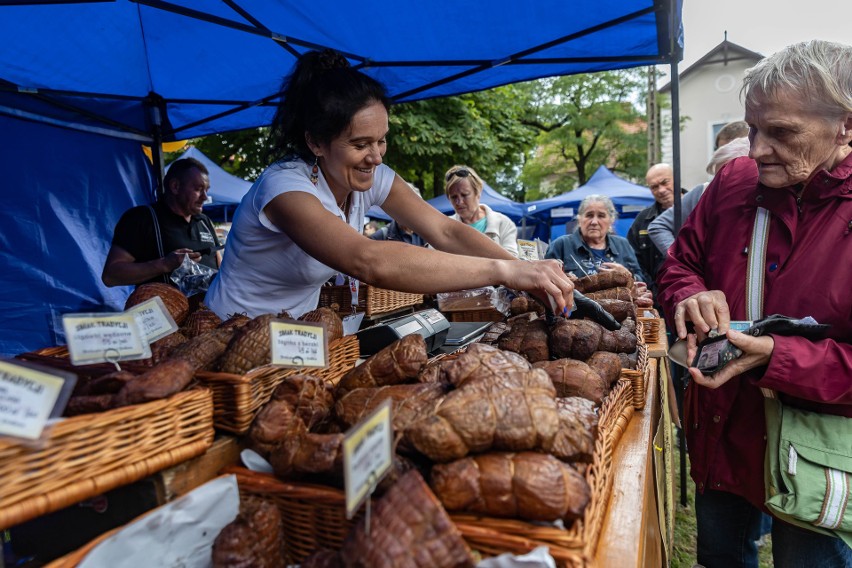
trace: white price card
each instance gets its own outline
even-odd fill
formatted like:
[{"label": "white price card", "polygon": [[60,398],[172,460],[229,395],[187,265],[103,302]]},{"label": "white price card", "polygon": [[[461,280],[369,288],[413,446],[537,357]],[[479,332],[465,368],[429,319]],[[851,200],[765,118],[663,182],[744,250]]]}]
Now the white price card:
[{"label": "white price card", "polygon": [[344,336],[353,335],[357,333],[364,318],[364,312],[360,312],[348,315],[342,318]]},{"label": "white price card", "polygon": [[321,323],[290,320],[271,320],[270,325],[270,333],[272,353],[271,363],[275,365],[295,367],[324,368],[328,366],[328,344],[325,325]]},{"label": "white price card", "polygon": [[387,398],[378,408],[346,433],[343,443],[343,458],[344,468],[347,518],[351,519],[362,503],[391,468],[392,458],[391,401]]},{"label": "white price card", "polygon": [[126,312],[115,314],[63,314],[63,324],[72,364],[77,365],[150,358],[151,354],[149,345],[139,328],[136,317],[132,314]]},{"label": "white price card", "polygon": [[[37,440],[40,436],[49,417],[62,411],[76,380],[74,375],[58,371],[46,372],[26,363],[19,364],[8,361],[0,361],[0,435],[12,436],[29,440]],[[55,414],[54,409],[61,406]]]},{"label": "white price card", "polygon": [[519,250],[519,256],[521,259],[534,261],[535,260],[540,260],[540,258],[537,243],[534,241],[518,239],[517,242]]},{"label": "white price card", "polygon": [[126,312],[135,316],[139,327],[147,342],[150,344],[178,330],[178,326],[175,322],[159,296],[154,297],[142,303],[132,307]]}]

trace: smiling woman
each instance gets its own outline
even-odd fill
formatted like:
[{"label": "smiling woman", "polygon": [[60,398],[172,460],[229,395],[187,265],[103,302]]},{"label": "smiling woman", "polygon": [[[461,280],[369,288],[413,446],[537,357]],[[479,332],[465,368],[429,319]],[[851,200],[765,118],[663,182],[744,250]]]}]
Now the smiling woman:
[{"label": "smiling woman", "polygon": [[[384,289],[429,294],[492,285],[501,285],[553,297],[559,309],[571,309],[573,286],[555,261],[518,262],[513,255],[475,229],[447,218],[416,195],[405,181],[383,163],[387,145],[389,101],[381,84],[352,67],[342,55],[329,50],[304,54],[285,83],[284,94],[273,124],[274,147],[278,160],[263,173],[244,198],[235,215],[222,267],[205,300],[220,317],[238,311],[254,316],[286,310],[295,317],[316,308],[322,284],[338,273]],[[379,205],[402,226],[409,227],[435,248],[429,249],[392,241],[372,240],[361,234],[366,212],[372,205]]]}]

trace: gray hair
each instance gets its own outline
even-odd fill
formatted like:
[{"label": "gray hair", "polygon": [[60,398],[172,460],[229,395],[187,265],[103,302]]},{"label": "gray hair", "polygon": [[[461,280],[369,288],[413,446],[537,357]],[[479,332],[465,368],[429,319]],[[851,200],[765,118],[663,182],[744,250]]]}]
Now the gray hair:
[{"label": "gray hair", "polygon": [[611,199],[605,195],[599,194],[591,194],[584,198],[579,205],[577,217],[582,217],[589,205],[593,203],[602,203],[612,220],[613,226],[618,217],[617,211]]},{"label": "gray hair", "polygon": [[713,175],[725,164],[729,161],[739,157],[748,155],[750,148],[750,142],[748,137],[735,138],[735,139],[728,143],[720,147],[716,150],[707,166],[706,170],[708,174]]},{"label": "gray hair", "polygon": [[829,119],[838,118],[852,111],[852,47],[822,40],[813,40],[791,45],[759,62],[747,71],[741,91],[747,105],[758,106],[756,98],[762,95],[772,97],[781,89],[789,89],[804,101],[810,101],[811,109],[819,115]]}]

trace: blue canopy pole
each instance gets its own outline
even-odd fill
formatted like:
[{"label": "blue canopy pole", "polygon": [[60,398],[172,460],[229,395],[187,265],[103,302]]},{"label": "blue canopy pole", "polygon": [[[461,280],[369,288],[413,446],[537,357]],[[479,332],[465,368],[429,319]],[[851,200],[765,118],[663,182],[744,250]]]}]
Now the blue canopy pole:
[{"label": "blue canopy pole", "polygon": [[672,145],[674,200],[674,235],[679,232],[681,225],[682,202],[681,195],[681,167],[679,109],[679,78],[678,65],[680,52],[678,41],[678,35],[677,0],[671,0],[669,15],[670,33],[670,53],[671,61],[670,66],[672,109]]},{"label": "blue canopy pole", "polygon": [[147,108],[147,116],[151,130],[152,138],[152,144],[151,148],[153,165],[157,183],[156,195],[158,199],[165,193],[164,182],[164,163],[162,151],[162,114],[160,106],[163,99],[154,93],[150,93],[145,99],[144,104]]}]

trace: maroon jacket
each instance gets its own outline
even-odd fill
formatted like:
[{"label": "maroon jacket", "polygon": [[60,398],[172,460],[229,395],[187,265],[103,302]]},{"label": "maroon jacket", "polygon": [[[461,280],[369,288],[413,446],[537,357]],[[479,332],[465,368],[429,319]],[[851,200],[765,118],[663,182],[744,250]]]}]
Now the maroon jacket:
[{"label": "maroon jacket", "polygon": [[769,365],[737,377],[715,390],[690,383],[685,397],[684,412],[692,476],[701,492],[707,487],[741,495],[760,507],[764,501],[763,473],[765,442],[763,399],[758,387],[776,389],[784,402],[817,411],[852,417],[852,205],[852,154],[831,172],[820,171],[805,189],[798,205],[794,188],[772,189],[759,184],[755,163],[747,158],[735,159],[718,172],[680,232],[658,276],[659,301],[669,315],[680,301],[703,290],[723,290],[734,320],[746,320],[745,291],[748,250],[757,206],[766,207],[771,213],[765,272],[764,315],[779,314],[796,317],[813,316],[818,322],[832,325],[827,339],[814,342],[794,337],[773,336],[775,345]]}]

